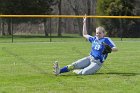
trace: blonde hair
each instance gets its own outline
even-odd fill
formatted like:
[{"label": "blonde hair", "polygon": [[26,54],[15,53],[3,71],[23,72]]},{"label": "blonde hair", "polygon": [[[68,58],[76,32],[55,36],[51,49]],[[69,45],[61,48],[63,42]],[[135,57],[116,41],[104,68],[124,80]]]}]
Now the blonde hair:
[{"label": "blonde hair", "polygon": [[100,26],[96,28],[96,32],[98,30],[99,31],[103,31],[101,32],[106,33],[105,28],[101,26]]}]

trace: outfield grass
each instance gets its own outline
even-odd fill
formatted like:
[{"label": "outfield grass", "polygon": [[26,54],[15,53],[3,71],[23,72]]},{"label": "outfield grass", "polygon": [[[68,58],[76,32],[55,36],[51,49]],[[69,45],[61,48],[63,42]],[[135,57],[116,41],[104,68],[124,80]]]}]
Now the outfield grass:
[{"label": "outfield grass", "polygon": [[[43,35],[14,35],[12,40],[12,36],[0,36],[0,43],[11,43],[13,41],[15,43],[19,43],[23,42],[21,43],[28,42],[69,42],[73,41],[72,42],[74,41],[79,42],[84,41],[86,40],[77,34],[64,34],[64,35],[60,37],[55,34],[54,34],[50,37],[51,36],[46,37]],[[113,40],[118,41],[140,41],[140,38],[121,38],[123,39],[119,38],[112,38]]]},{"label": "outfield grass", "polygon": [[119,51],[115,53],[111,53],[106,61],[103,66],[97,74],[93,75],[84,76],[76,75],[70,72],[68,73],[63,74],[59,76],[54,76],[52,73],[52,65],[54,61],[58,60],[61,66],[61,67],[71,63],[71,62],[75,61],[80,58],[87,56],[90,50],[90,43],[86,42],[83,38],[78,38],[78,41],[79,42],[75,42],[76,38],[71,38],[72,42],[53,42],[49,43],[45,42],[35,42],[33,43],[29,42],[5,43],[0,43],[0,93],[140,93],[140,88],[139,90],[140,84],[140,56],[140,41],[115,41],[115,42],[118,47]]}]

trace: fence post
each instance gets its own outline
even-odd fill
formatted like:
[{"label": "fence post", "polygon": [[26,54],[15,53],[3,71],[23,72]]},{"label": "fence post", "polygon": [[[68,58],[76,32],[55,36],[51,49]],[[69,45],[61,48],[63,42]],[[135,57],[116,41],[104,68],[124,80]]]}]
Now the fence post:
[{"label": "fence post", "polygon": [[50,35],[50,42],[52,42],[51,33],[52,33],[51,28],[51,18],[49,18],[49,22],[50,26],[49,25]]},{"label": "fence post", "polygon": [[12,44],[13,42],[13,36],[14,38],[13,33],[13,21],[11,17],[11,23],[10,21],[11,28],[12,40]]},{"label": "fence post", "polygon": [[121,36],[120,34],[121,40],[121,42],[123,38],[123,34],[122,25],[122,19],[120,19],[120,28],[121,34],[120,32]]}]

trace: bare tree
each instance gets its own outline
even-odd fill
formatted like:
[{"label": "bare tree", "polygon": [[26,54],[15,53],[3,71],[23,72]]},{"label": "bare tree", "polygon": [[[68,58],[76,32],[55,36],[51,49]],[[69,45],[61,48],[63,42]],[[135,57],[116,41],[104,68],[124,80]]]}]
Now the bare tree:
[{"label": "bare tree", "polygon": [[[90,15],[94,15],[95,13],[95,9],[96,5],[95,7],[96,0],[87,0],[89,1],[85,0],[58,0],[58,2],[56,6],[54,8],[53,14],[63,15],[61,14],[68,15],[83,15],[85,14]],[[57,25],[58,26],[54,28],[54,25],[53,25],[52,29],[53,27],[54,31],[57,31],[58,36],[61,36],[62,34],[62,32],[71,33],[80,33],[78,34],[82,35],[82,26],[83,22],[81,21],[84,19],[80,18],[61,18],[53,20],[56,23],[55,26]],[[86,23],[89,24],[88,30],[89,34],[91,34],[93,30],[95,25],[93,25],[95,19],[92,18]]]},{"label": "bare tree", "polygon": [[[74,0],[72,4],[72,0],[68,0],[69,3],[72,9],[76,15],[78,15],[82,14],[81,11],[82,13],[81,8],[82,7],[78,7],[80,6],[76,4],[80,1],[76,0]],[[76,18],[78,19],[76,19],[78,23],[79,33],[81,36],[82,34],[82,19]],[[80,11],[79,12],[79,10],[80,10]]]},{"label": "bare tree", "polygon": [[[96,0],[66,0],[69,2],[70,6],[71,9],[72,7],[72,9],[76,15],[84,15],[85,14],[90,15],[94,15],[95,14],[96,4]],[[88,34],[92,34],[92,32],[95,27],[94,25],[93,27],[93,23],[95,23],[95,20],[91,18],[90,17],[87,21],[87,24]],[[82,27],[82,19],[78,19],[77,17],[76,21],[77,19],[79,31],[80,35],[82,35],[82,31],[81,33]]]},{"label": "bare tree", "polygon": [[4,25],[5,25],[4,21],[2,21],[1,25],[2,31],[2,33],[0,34],[5,35],[5,31],[3,30],[5,30],[4,27],[5,29]]},{"label": "bare tree", "polygon": [[[48,33],[47,30],[48,32],[47,27],[48,29],[47,24],[47,19],[43,19],[43,23],[44,27],[43,25],[44,28],[45,36],[48,36]],[[50,28],[50,30],[51,30],[51,29]]]},{"label": "bare tree", "polygon": [[[61,31],[62,33],[62,28],[61,30],[62,26],[62,20],[63,19],[59,18],[58,27],[58,36],[62,36]],[[62,13],[61,9],[62,7],[61,8],[62,1],[63,0],[59,0],[58,5],[58,7],[59,15],[63,14]]]}]

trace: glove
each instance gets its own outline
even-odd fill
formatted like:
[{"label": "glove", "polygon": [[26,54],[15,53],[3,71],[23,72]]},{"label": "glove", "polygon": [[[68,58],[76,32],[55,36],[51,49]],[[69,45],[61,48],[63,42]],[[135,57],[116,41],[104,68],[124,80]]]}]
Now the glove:
[{"label": "glove", "polygon": [[102,44],[105,46],[103,53],[102,51],[103,54],[111,53],[112,51],[111,47],[105,43]]}]

